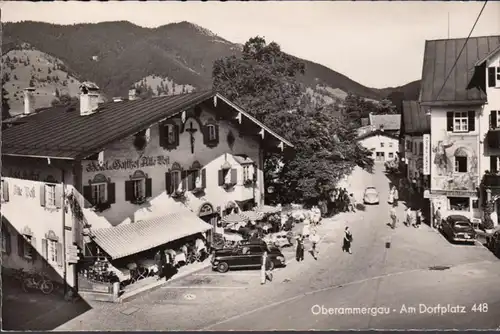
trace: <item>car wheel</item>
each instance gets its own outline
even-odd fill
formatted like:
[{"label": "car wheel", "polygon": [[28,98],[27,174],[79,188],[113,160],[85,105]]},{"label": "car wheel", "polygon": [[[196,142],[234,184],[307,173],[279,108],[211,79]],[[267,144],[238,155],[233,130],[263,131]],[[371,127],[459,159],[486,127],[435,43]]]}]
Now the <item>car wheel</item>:
[{"label": "car wheel", "polygon": [[229,270],[229,266],[226,262],[222,262],[217,265],[217,271],[221,273],[225,273]]},{"label": "car wheel", "polygon": [[269,261],[269,263],[266,269],[270,271],[272,271],[275,267],[275,263],[273,261]]}]

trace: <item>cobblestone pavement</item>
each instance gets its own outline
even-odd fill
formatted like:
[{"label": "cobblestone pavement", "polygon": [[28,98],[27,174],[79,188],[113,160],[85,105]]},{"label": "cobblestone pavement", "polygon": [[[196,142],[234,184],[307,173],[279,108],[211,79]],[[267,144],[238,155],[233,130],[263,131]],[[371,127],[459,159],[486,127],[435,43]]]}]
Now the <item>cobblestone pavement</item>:
[{"label": "cobblestone pavement", "polygon": [[[291,317],[297,317],[296,312],[278,311],[280,303],[291,298],[296,298],[320,289],[373,280],[377,277],[394,277],[386,291],[396,291],[402,300],[411,289],[403,288],[412,281],[414,276],[398,274],[404,272],[427,271],[429,266],[448,265],[454,267],[491,260],[491,266],[498,266],[498,259],[482,247],[452,245],[440,235],[427,227],[416,229],[401,226],[393,230],[386,225],[389,221],[389,207],[384,199],[388,197],[389,181],[383,173],[382,166],[378,166],[374,174],[365,176],[364,184],[377,186],[381,194],[381,205],[368,206],[362,211],[352,214],[343,214],[323,222],[319,231],[321,238],[318,261],[308,256],[301,264],[291,260],[285,269],[274,270],[274,281],[260,286],[258,271],[232,271],[226,274],[215,273],[208,269],[167,284],[163,287],[120,305],[104,304],[93,305],[94,309],[59,327],[58,330],[167,330],[232,329],[250,329],[246,327],[257,319],[247,320],[244,315],[251,316],[253,310],[265,308],[267,316],[260,329],[282,328]],[[342,252],[341,245],[345,225],[349,225],[354,237],[352,255]],[[367,301],[374,295],[367,293],[353,294],[351,301],[366,295]],[[293,259],[293,249],[285,254],[288,259]],[[439,280],[432,289],[443,289]],[[400,215],[404,212],[404,207],[399,207]],[[288,311],[295,306],[288,304]],[[386,248],[386,242],[390,242],[390,248]],[[471,287],[474,279],[469,277]],[[418,284],[415,291],[421,291]],[[359,328],[366,328],[367,322]],[[234,321],[226,321],[234,317]]]}]

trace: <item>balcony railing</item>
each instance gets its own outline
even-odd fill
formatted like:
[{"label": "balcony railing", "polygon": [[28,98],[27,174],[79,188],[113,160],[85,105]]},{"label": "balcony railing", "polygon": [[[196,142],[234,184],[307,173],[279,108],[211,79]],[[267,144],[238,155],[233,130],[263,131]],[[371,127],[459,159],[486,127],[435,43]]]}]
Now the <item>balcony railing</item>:
[{"label": "balcony railing", "polygon": [[488,188],[500,188],[500,175],[492,174],[485,174],[483,178],[483,185]]}]

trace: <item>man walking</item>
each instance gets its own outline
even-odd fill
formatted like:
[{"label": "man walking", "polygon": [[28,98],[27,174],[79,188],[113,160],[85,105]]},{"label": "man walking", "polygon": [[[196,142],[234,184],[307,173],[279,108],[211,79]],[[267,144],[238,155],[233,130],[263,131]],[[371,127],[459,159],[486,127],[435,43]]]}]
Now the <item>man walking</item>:
[{"label": "man walking", "polygon": [[313,229],[309,238],[309,239],[311,243],[311,254],[316,261],[317,259],[317,254],[319,253],[317,249],[317,246],[319,242],[319,237],[315,229]]},{"label": "man walking", "polygon": [[392,229],[396,228],[397,220],[397,216],[396,209],[393,205],[390,210],[390,216],[392,223],[391,228],[392,226]]},{"label": "man walking", "polygon": [[439,206],[435,213],[434,222],[434,228],[440,229],[441,224],[442,220],[442,216],[441,209]]},{"label": "man walking", "polygon": [[345,232],[345,233],[343,241],[343,247],[342,247],[344,252],[349,252],[347,253],[352,254],[351,248],[351,244],[353,239],[352,235],[348,227],[346,225]]}]

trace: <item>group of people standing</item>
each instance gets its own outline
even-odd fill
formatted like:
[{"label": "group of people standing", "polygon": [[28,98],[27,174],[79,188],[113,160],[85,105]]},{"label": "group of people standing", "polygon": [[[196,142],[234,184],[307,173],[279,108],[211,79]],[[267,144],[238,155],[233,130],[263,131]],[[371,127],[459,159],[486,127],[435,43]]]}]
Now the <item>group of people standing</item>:
[{"label": "group of people standing", "polygon": [[346,188],[338,188],[332,196],[332,200],[333,208],[334,213],[345,212],[356,212],[356,203],[353,194],[348,192]]},{"label": "group of people standing", "polygon": [[[420,209],[414,210],[410,207],[408,207],[405,212],[405,217],[403,222],[405,226],[409,227],[413,227],[417,228],[421,226],[423,219],[422,211]],[[391,224],[390,224],[393,229],[397,227],[398,219],[396,208],[398,206],[399,196],[397,188],[393,185],[390,191],[388,202],[391,206],[390,212]]]}]

